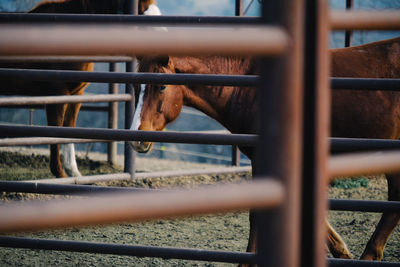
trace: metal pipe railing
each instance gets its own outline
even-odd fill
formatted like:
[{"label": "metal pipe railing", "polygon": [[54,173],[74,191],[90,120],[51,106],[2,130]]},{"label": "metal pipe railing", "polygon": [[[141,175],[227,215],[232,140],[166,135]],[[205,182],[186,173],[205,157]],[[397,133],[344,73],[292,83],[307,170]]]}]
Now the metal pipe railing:
[{"label": "metal pipe railing", "polygon": [[[102,193],[129,192],[136,193],[152,191],[153,192],[160,191],[153,189],[136,188],[126,187],[111,187],[75,185],[55,184],[44,183],[40,180],[27,182],[4,181],[0,181],[0,192],[9,192],[30,193],[41,194],[64,195],[71,195],[90,196],[91,193]],[[386,201],[364,200],[329,199],[329,204],[330,210],[373,212],[383,213],[381,212],[400,212],[400,201]],[[220,171],[215,170],[216,174]],[[157,175],[162,175],[162,172]],[[52,179],[55,180],[62,180],[60,179]]]},{"label": "metal pipe railing", "polygon": [[350,11],[332,11],[330,14],[330,18],[331,30],[396,30],[400,29],[400,16],[398,11],[391,10],[379,11],[367,11],[354,10]]},{"label": "metal pipe railing", "polygon": [[287,48],[289,41],[285,31],[276,26],[224,28],[209,28],[205,29],[189,28],[172,28],[167,31],[162,31],[152,28],[138,28],[125,25],[83,26],[69,25],[57,27],[45,25],[41,26],[33,26],[29,24],[3,24],[0,28],[0,55],[18,56],[27,55],[117,55],[139,55],[154,54],[154,50],[161,54],[173,54],[177,55],[200,54],[245,55],[275,56],[283,53]]},{"label": "metal pipe railing", "polygon": [[354,153],[342,155],[335,155],[330,157],[329,164],[329,175],[330,179],[338,177],[361,175],[365,175],[385,173],[387,174],[400,172],[400,151],[399,150],[395,151]]},{"label": "metal pipe railing", "polygon": [[205,85],[246,86],[256,86],[259,80],[257,76],[253,75],[230,75],[208,74],[170,74],[148,73],[122,73],[100,72],[73,71],[67,70],[63,71],[49,70],[8,69],[0,69],[0,79],[16,79],[23,80],[46,81],[96,82],[99,83],[135,83],[158,84],[186,84]]},{"label": "metal pipe railing", "polygon": [[122,15],[105,15],[93,14],[89,15],[77,14],[48,14],[28,13],[30,14],[22,13],[0,13],[0,23],[62,23],[97,24],[101,23],[124,24],[152,25],[166,24],[173,25],[183,25],[181,24],[190,25],[238,25],[261,24],[261,17],[247,17],[225,16],[169,16],[165,15],[161,16],[144,16]]},{"label": "metal pipe railing", "polygon": [[[172,170],[153,172],[140,172],[135,174],[135,179],[154,178],[161,177],[166,178],[170,177],[189,176],[202,175],[221,174],[234,173],[247,172],[251,171],[251,167],[219,167],[217,168],[198,169],[180,170]],[[116,174],[97,175],[74,177],[69,177],[61,179],[53,178],[49,179],[31,180],[26,180],[23,182],[40,183],[63,184],[92,184],[96,182],[101,182],[121,180],[130,180],[131,176],[127,173],[120,173]]]},{"label": "metal pipe railing", "polygon": [[85,199],[72,199],[63,201],[39,203],[32,203],[20,205],[7,204],[0,207],[0,233],[26,231],[73,226],[151,219],[200,214],[247,209],[265,210],[275,208],[282,203],[284,196],[283,186],[274,179],[264,179],[247,183],[235,184],[227,184],[215,186],[209,186],[192,190],[177,190],[140,193],[117,193],[103,194]]},{"label": "metal pipe railing", "polygon": [[77,63],[84,62],[123,62],[132,61],[133,57],[131,56],[73,56],[0,56],[0,63],[46,63],[69,62],[79,62]]},{"label": "metal pipe railing", "polygon": [[236,144],[242,146],[252,146],[256,145],[258,139],[258,135],[232,134],[214,134],[193,132],[189,133],[175,132],[141,131],[137,131],[118,129],[119,130],[107,129],[81,128],[44,126],[30,126],[8,125],[0,125],[0,137],[25,137],[29,136],[36,137],[51,137],[72,138],[97,139],[115,141],[137,141],[160,142],[183,143],[201,144],[228,145]]},{"label": "metal pipe railing", "polygon": [[400,212],[400,201],[385,201],[363,200],[354,200],[334,199],[330,199],[329,202],[330,210],[350,211],[373,212],[380,212],[378,213],[387,212]]},{"label": "metal pipe railing", "polygon": [[198,249],[169,248],[163,247],[126,245],[101,243],[95,242],[70,241],[52,240],[27,238],[0,236],[0,246],[5,247],[39,249],[62,251],[91,253],[104,254],[120,255],[142,257],[160,257],[166,259],[175,259],[190,260],[239,263],[253,264],[257,262],[255,254],[251,253],[237,252],[217,251]]},{"label": "metal pipe railing", "polygon": [[400,140],[379,139],[375,139],[353,138],[330,138],[330,144],[331,150],[330,148],[331,153],[341,153],[348,152],[377,150],[381,150],[400,149]]},{"label": "metal pipe railing", "polygon": [[107,94],[97,94],[95,95],[72,95],[54,96],[16,97],[12,97],[0,98],[0,106],[21,105],[23,106],[28,105],[49,104],[72,103],[80,103],[84,102],[88,103],[109,102],[126,102],[132,100],[132,96],[128,94],[117,94],[113,95]]},{"label": "metal pipe railing", "polygon": [[[236,86],[249,86],[254,87],[259,84],[259,76],[255,75],[237,75],[203,74],[174,74],[152,73],[123,73],[101,72],[72,71],[68,70],[61,71],[59,70],[43,70],[21,69],[12,69],[0,68],[0,79],[12,79],[42,81],[58,81],[112,83],[133,83],[156,84],[176,84],[199,85],[213,85]],[[400,79],[374,78],[347,78],[331,77],[331,89],[356,90],[379,90],[400,91]]]},{"label": "metal pipe railing", "polygon": [[[57,127],[41,126],[0,125],[0,137],[4,138],[12,136],[15,137],[39,136],[66,138],[74,138],[66,141],[79,142],[98,142],[121,141],[140,141],[163,142],[180,143],[179,138],[183,138],[181,142],[186,143],[194,142],[200,144],[212,144],[229,145],[236,144],[240,146],[254,146],[257,141],[258,135],[234,134],[216,134],[193,132],[162,132],[140,131],[102,129]],[[400,149],[400,140],[372,139],[350,138],[329,138],[332,153],[339,153],[357,151],[380,150]],[[24,139],[7,138],[1,141],[1,146],[16,145],[23,145]],[[37,141],[40,144],[44,144],[46,139],[51,143],[54,143],[52,139],[45,138],[45,140],[41,139],[34,140],[26,139],[28,145],[33,144]],[[87,140],[76,140],[76,138],[82,138]]]},{"label": "metal pipe railing", "polygon": [[23,146],[42,145],[59,144],[80,143],[85,143],[110,142],[112,141],[104,140],[83,139],[69,138],[61,138],[41,137],[26,137],[22,138],[0,138],[0,147],[13,146]]},{"label": "metal pipe railing", "polygon": [[374,261],[358,260],[350,259],[352,260],[342,259],[327,259],[328,265],[328,267],[398,267],[400,263],[396,262],[386,262]]}]

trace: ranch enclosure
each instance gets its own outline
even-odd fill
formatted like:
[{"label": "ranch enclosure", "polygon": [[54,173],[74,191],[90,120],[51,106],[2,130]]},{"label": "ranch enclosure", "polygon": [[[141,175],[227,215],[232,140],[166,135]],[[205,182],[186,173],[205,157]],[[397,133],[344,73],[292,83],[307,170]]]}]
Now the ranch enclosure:
[{"label": "ranch enclosure", "polygon": [[[65,230],[21,234],[15,235],[35,238],[52,239],[131,244],[174,247],[191,247],[201,249],[208,249],[242,251],[246,248],[248,232],[248,212],[236,212],[232,213],[188,218],[129,224],[120,224],[101,227],[70,228]],[[141,266],[235,266],[231,264],[215,263],[209,262],[167,260],[121,256],[63,252],[41,251],[22,249],[0,248],[0,266],[9,266]],[[4,178],[11,180],[28,179],[32,177],[49,177],[47,150],[37,150],[25,149],[21,151],[0,151],[0,170]],[[342,236],[356,257],[360,256],[365,245],[379,218],[379,214],[371,213],[333,211],[329,212],[329,220],[335,228]],[[106,186],[165,188],[176,186],[195,187],[201,184],[210,184],[218,182],[234,182],[249,179],[249,172],[240,174],[208,175],[201,175],[193,177],[177,177],[144,179],[131,182],[118,182],[98,183],[95,185]],[[386,181],[380,175],[368,180],[359,177],[352,181],[337,181],[338,184],[329,189],[329,198],[386,200]],[[139,171],[154,171],[167,170],[171,168],[206,168],[210,165],[187,163],[183,166],[182,162],[150,159],[139,159]],[[80,154],[79,161],[83,175],[102,173],[115,172],[105,161],[105,155],[92,154],[88,159],[84,154]],[[400,262],[400,229],[396,228],[385,249],[383,261]],[[33,194],[2,193],[2,203],[17,199],[21,201],[36,199],[47,199],[53,197]]]},{"label": "ranch enclosure", "polygon": [[[0,265],[19,266],[31,265],[138,266],[229,266],[240,263],[262,266],[315,267],[353,265],[380,265],[395,266],[399,264],[400,230],[395,228],[400,202],[375,200],[398,200],[396,175],[389,176],[387,185],[381,172],[400,172],[400,151],[381,151],[400,146],[399,140],[356,139],[352,133],[330,139],[330,95],[349,90],[368,89],[373,94],[378,90],[398,91],[399,77],[366,75],[329,74],[328,44],[331,30],[344,33],[346,46],[351,45],[351,30],[371,30],[400,29],[400,16],[394,10],[378,11],[331,10],[325,0],[234,1],[234,16],[138,16],[138,0],[102,1],[101,12],[88,1],[72,0],[80,8],[78,12],[96,14],[0,14],[0,60],[42,60],[46,61],[78,60],[110,62],[109,72],[92,71],[20,70],[5,67],[0,69],[0,79],[15,81],[55,81],[67,84],[78,82],[109,83],[108,90],[121,93],[113,95],[54,96],[23,99],[25,105],[37,105],[39,101],[46,101],[46,108],[55,108],[57,114],[48,111],[48,116],[63,120],[78,110],[70,111],[79,102],[114,102],[108,105],[84,106],[88,110],[109,111],[109,121],[101,129],[85,123],[97,120],[88,113],[79,126],[63,121],[66,127],[21,125],[1,122],[0,131],[2,146],[25,143],[25,149],[0,149],[0,234]],[[218,124],[208,133],[163,131],[165,124],[179,114],[181,103],[190,104],[220,121],[233,134],[225,133]],[[180,55],[198,57],[214,54],[242,59],[242,67],[248,63],[246,71],[216,73],[180,68],[177,59]],[[61,138],[77,138],[74,142],[89,143],[78,159],[79,171],[63,179],[39,180],[51,177],[48,165],[56,177],[64,177],[61,162],[53,157],[59,150],[57,142],[68,142]],[[239,145],[253,162],[253,173],[238,167],[222,172],[201,173],[215,166],[200,161],[220,164],[232,156],[232,165],[238,165],[236,152],[229,150]],[[196,162],[190,162],[186,156],[178,156],[185,161],[170,160],[166,143],[173,143],[176,150],[184,150],[174,143],[209,144],[212,150],[192,153]],[[109,145],[110,156],[107,163],[104,155],[92,153],[92,143],[122,141],[124,156],[115,155],[115,146]],[[143,152],[151,142],[160,142],[158,157],[136,157],[133,148]],[[246,4],[263,4],[258,17],[244,17]],[[193,175],[168,175],[169,170],[195,168],[203,170]],[[30,147],[32,143],[51,144],[50,161],[47,153]],[[1,106],[22,105],[19,98],[0,98]],[[141,62],[153,62],[135,73],[135,55],[140,55]],[[383,247],[373,243],[384,244],[394,228],[383,254],[383,264],[358,259],[379,260]],[[325,221],[327,213],[330,222],[348,245],[349,251]],[[115,102],[126,102],[119,106],[119,122],[115,123]],[[116,62],[125,62],[125,71],[115,72]],[[240,108],[250,104],[254,107],[237,116]],[[197,159],[216,153],[213,161]],[[185,110],[186,116],[199,115],[192,110]],[[242,55],[248,55],[257,65],[243,59]],[[167,115],[167,105],[176,108]],[[155,171],[159,172],[153,178],[145,177]],[[170,22],[167,32],[159,30]],[[161,126],[151,125],[157,117]],[[64,101],[72,106],[55,106]],[[192,126],[197,117],[182,127]],[[187,57],[182,66],[191,66]],[[148,109],[156,115],[146,117]],[[137,144],[145,145],[143,150],[137,149]],[[118,89],[116,83],[126,85]]]}]

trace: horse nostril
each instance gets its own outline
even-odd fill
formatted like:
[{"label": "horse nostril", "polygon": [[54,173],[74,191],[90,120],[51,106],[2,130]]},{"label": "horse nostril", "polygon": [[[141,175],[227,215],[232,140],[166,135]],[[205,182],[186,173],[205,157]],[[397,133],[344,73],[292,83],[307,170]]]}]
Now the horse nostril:
[{"label": "horse nostril", "polygon": [[141,153],[146,153],[150,151],[152,147],[152,142],[134,141],[136,142],[130,142],[131,145],[136,152]]}]

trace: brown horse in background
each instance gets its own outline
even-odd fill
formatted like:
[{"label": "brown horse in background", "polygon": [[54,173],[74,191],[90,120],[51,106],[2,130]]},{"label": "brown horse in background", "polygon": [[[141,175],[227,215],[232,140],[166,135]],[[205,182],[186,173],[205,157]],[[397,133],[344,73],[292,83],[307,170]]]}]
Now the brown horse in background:
[{"label": "brown horse in background", "polygon": [[[140,91],[136,91],[137,97],[137,107],[131,129],[136,130],[148,130],[158,131],[177,118],[183,105],[196,108],[219,122],[233,133],[257,133],[257,123],[254,119],[257,109],[256,100],[258,91],[254,88],[224,86],[142,85]],[[347,91],[341,90],[333,92],[332,119],[332,135],[339,137],[356,137],[398,139],[400,135],[400,92],[366,91]],[[359,77],[400,78],[400,38],[388,40],[356,47],[332,50],[332,75],[343,77]],[[139,72],[172,73],[220,74],[234,74],[238,75],[257,74],[256,60],[252,58],[211,56],[205,57],[176,57],[161,56],[157,57],[145,57],[140,60]],[[400,214],[385,212],[382,217],[361,258],[366,259],[381,259],[384,247],[391,233],[396,226],[400,218]],[[328,246],[334,257],[347,258],[353,257],[338,234],[328,225]],[[389,200],[400,200],[400,175],[387,175]],[[250,216],[250,234],[248,251],[255,251],[255,227],[253,216]],[[145,153],[151,149],[153,143],[147,142],[133,142],[136,151]],[[252,160],[253,152],[248,149],[241,150]]]},{"label": "brown horse in background", "polygon": [[[61,13],[84,14],[115,14],[123,12],[128,1],[124,0],[60,0],[56,1],[44,1],[40,3],[28,13]],[[56,81],[52,82],[32,81],[22,81],[7,79],[2,79],[2,85],[0,89],[0,94],[5,95],[27,95],[31,96],[54,95],[83,95],[85,88],[90,84],[83,82],[68,82]],[[50,167],[51,171],[56,177],[77,176],[81,176],[76,164],[74,148],[73,144],[64,145],[63,154],[64,163],[61,163],[60,150],[60,145],[50,145]],[[58,104],[46,105],[47,123],[51,126],[58,126],[75,127],[77,118],[81,105],[79,102],[72,104]],[[0,68],[40,69],[64,70],[93,71],[94,63],[1,63]],[[139,13],[142,14],[147,10],[150,5],[154,5],[155,0],[141,0],[139,3]]]}]

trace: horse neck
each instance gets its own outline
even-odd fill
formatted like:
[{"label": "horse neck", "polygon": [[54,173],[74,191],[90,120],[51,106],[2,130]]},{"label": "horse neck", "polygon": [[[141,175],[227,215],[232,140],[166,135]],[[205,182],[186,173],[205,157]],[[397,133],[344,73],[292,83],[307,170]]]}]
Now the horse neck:
[{"label": "horse neck", "polygon": [[[254,132],[253,118],[252,117],[255,112],[256,89],[252,88],[225,86],[184,86],[184,105],[198,109],[216,120],[233,133],[245,133]],[[250,58],[228,57],[218,57],[186,58],[188,57],[174,60],[175,69],[179,72],[187,73],[206,74],[227,74],[236,75],[253,74],[253,62]]]}]

